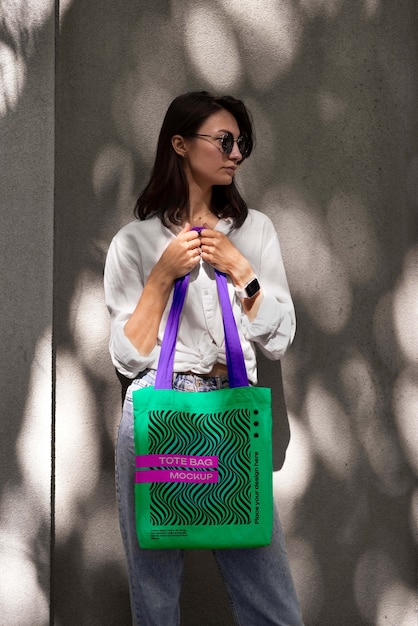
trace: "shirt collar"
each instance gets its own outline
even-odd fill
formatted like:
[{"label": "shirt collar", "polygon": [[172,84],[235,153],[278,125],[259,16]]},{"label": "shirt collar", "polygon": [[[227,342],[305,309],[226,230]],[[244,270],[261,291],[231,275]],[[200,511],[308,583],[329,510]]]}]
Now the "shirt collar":
[{"label": "shirt collar", "polygon": [[[233,222],[232,218],[220,218],[215,226],[214,230],[219,231],[226,235],[231,231],[233,226]],[[170,224],[169,230],[176,236],[182,229],[181,225]]]}]

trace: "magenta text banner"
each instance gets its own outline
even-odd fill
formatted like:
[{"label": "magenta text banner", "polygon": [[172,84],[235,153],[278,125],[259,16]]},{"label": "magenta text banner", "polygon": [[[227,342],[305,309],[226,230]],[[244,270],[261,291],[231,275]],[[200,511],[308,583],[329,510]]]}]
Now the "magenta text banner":
[{"label": "magenta text banner", "polygon": [[162,482],[172,482],[195,483],[218,483],[218,471],[190,471],[179,469],[174,469],[172,470],[141,470],[135,472],[135,483]]},{"label": "magenta text banner", "polygon": [[207,469],[213,469],[218,467],[218,456],[193,456],[170,454],[152,454],[146,455],[136,456],[136,468],[155,467],[177,467]]}]

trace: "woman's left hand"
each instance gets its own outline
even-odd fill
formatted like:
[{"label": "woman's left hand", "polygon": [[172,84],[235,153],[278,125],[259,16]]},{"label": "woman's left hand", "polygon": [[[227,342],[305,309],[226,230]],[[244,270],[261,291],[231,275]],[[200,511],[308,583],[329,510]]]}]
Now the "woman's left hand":
[{"label": "woman's left hand", "polygon": [[[201,255],[202,259],[220,271],[230,275],[236,287],[243,288],[255,275],[254,271],[249,262],[238,250],[231,242],[227,236],[220,232],[206,228],[200,232],[201,240]],[[243,310],[251,321],[255,319],[261,303],[262,297],[262,291],[260,291],[251,299],[244,298],[242,301]]]},{"label": "woman's left hand", "polygon": [[202,259],[223,273],[229,274],[237,286],[242,286],[248,282],[254,275],[254,271],[247,260],[231,242],[229,238],[220,231],[204,228],[201,232],[201,255]]}]

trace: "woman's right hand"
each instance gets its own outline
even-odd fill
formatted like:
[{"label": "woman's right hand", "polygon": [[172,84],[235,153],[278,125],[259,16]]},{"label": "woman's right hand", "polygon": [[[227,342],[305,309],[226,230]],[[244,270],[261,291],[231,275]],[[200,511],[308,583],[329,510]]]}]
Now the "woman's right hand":
[{"label": "woman's right hand", "polygon": [[198,233],[191,229],[191,224],[186,224],[185,226],[165,250],[151,272],[144,286],[142,294],[134,311],[124,326],[124,333],[141,354],[146,355],[150,354],[156,343],[160,321],[165,308],[175,279],[188,274],[200,261],[200,238]]},{"label": "woman's right hand", "polygon": [[164,251],[155,267],[173,280],[187,274],[200,262],[201,252],[201,243],[199,233],[191,229],[191,225],[187,222],[184,227]]}]

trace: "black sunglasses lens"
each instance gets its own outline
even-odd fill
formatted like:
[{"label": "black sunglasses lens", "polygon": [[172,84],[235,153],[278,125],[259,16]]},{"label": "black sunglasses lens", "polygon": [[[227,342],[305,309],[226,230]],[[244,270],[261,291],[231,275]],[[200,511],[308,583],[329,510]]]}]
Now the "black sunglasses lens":
[{"label": "black sunglasses lens", "polygon": [[239,149],[242,156],[246,157],[248,153],[248,142],[246,138],[247,137],[242,136],[238,138],[237,143]]},{"label": "black sunglasses lens", "polygon": [[[231,132],[227,132],[223,135],[221,143],[223,152],[228,155],[232,152],[233,148],[234,142],[233,134]],[[242,156],[245,157],[248,152],[248,141],[244,136],[240,136],[237,140],[237,145],[239,149]]]},{"label": "black sunglasses lens", "polygon": [[232,133],[228,132],[227,132],[222,136],[222,140],[221,143],[223,152],[228,155],[232,152],[233,148],[234,141]]}]

